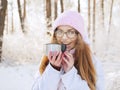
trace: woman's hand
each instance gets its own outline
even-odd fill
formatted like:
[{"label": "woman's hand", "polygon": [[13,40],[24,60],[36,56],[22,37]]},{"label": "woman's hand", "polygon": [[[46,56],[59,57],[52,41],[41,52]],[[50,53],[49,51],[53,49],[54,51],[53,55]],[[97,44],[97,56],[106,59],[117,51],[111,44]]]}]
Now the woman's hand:
[{"label": "woman's hand", "polygon": [[52,66],[54,68],[58,70],[60,70],[61,66],[62,58],[62,52],[50,52],[48,56],[48,58],[50,62],[50,63]]},{"label": "woman's hand", "polygon": [[74,65],[74,58],[72,54],[67,51],[65,52],[64,53],[62,56],[63,61],[62,59],[62,65],[65,72],[65,73],[72,69],[72,68]]}]

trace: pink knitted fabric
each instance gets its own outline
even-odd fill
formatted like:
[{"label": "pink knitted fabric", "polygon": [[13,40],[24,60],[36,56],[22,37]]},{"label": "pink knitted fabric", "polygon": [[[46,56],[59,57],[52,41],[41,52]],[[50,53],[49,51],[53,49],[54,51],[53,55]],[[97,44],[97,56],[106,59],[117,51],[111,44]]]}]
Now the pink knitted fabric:
[{"label": "pink knitted fabric", "polygon": [[84,29],[84,22],[83,17],[80,15],[81,14],[75,11],[66,11],[64,12],[58,16],[56,20],[54,21],[53,26],[53,30],[55,30],[58,26],[63,25],[68,25],[72,27],[78,31],[82,36],[82,37],[87,44],[89,44],[88,36]]}]

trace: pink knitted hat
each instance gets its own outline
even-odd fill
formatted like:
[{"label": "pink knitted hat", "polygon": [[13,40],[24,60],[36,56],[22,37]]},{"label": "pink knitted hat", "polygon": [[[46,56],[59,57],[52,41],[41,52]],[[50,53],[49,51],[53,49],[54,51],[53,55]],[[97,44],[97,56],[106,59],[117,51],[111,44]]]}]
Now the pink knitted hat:
[{"label": "pink knitted hat", "polygon": [[81,14],[75,11],[66,11],[64,12],[58,16],[56,20],[54,21],[53,26],[53,30],[55,30],[58,26],[63,25],[68,25],[72,27],[78,31],[82,36],[82,37],[87,44],[89,44],[89,40],[87,34],[84,29],[84,21],[81,15],[79,15]]}]

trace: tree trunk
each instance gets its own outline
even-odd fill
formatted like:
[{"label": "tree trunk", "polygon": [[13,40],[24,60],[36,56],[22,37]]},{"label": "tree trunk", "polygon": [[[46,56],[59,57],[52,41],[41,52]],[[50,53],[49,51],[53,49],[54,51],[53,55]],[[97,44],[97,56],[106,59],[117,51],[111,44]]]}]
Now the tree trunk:
[{"label": "tree trunk", "polygon": [[51,16],[51,0],[46,0],[46,15],[47,23],[47,27],[51,27],[51,19],[52,21]]},{"label": "tree trunk", "polygon": [[63,0],[60,0],[61,12],[62,13],[64,11]]},{"label": "tree trunk", "polygon": [[108,33],[110,33],[111,24],[112,16],[112,12],[114,0],[112,0],[110,11],[110,13],[109,24]]},{"label": "tree trunk", "polygon": [[91,21],[91,17],[90,8],[90,0],[88,0],[88,36],[90,39],[90,32],[91,26],[90,28],[91,24],[90,26]]},{"label": "tree trunk", "polygon": [[80,0],[78,0],[78,12],[80,12]]},{"label": "tree trunk", "polygon": [[104,0],[101,0],[101,4],[102,16],[102,24],[104,27]]},{"label": "tree trunk", "polygon": [[20,0],[17,0],[18,8],[19,15],[21,27],[23,32],[24,32],[24,21],[22,15],[22,11],[21,4]]},{"label": "tree trunk", "polygon": [[26,17],[26,0],[24,0],[24,7],[23,18],[23,23]]},{"label": "tree trunk", "polygon": [[4,26],[6,13],[7,7],[7,0],[1,0],[0,7],[1,7],[0,10],[0,61],[1,61],[2,47],[2,40],[4,28],[5,24]]},{"label": "tree trunk", "polygon": [[11,18],[12,16],[11,21],[12,26],[11,24],[12,27],[11,30],[12,34],[14,31],[14,21],[13,17],[14,19],[13,14],[13,8],[14,10],[13,5],[13,1],[11,4],[12,9],[12,13]]},{"label": "tree trunk", "polygon": [[24,0],[24,4],[23,11],[22,21],[24,22],[22,22],[23,28],[23,32],[25,32],[25,24],[26,12],[26,0]]},{"label": "tree trunk", "polygon": [[93,43],[95,43],[95,20],[96,8],[96,0],[93,0]]},{"label": "tree trunk", "polygon": [[54,0],[54,21],[57,17],[57,0]]},{"label": "tree trunk", "polygon": [[9,30],[8,25],[8,7],[6,10],[6,34],[8,34],[8,28]]}]

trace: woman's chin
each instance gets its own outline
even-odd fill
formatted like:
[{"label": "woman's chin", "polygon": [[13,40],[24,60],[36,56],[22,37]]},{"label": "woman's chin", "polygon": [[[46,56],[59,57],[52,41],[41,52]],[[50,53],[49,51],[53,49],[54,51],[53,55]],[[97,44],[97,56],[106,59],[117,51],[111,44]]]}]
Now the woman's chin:
[{"label": "woman's chin", "polygon": [[68,47],[67,46],[66,51],[70,51],[71,49],[72,48]]}]

